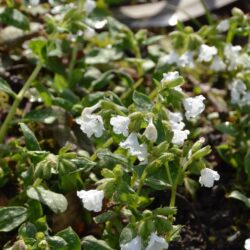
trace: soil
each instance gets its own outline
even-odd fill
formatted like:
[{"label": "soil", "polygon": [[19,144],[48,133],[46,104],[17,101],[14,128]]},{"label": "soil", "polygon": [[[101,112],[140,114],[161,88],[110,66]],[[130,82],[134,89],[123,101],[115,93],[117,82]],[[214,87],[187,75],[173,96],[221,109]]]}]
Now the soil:
[{"label": "soil", "polygon": [[250,237],[250,232],[246,225],[250,223],[249,210],[244,204],[237,200],[226,198],[226,190],[231,190],[227,188],[233,180],[236,172],[227,166],[223,165],[218,170],[221,176],[220,183],[212,188],[213,189],[202,188],[198,191],[196,200],[186,200],[182,196],[177,199],[178,215],[177,213],[176,224],[180,224],[185,225],[181,232],[181,239],[171,244],[169,250],[220,250],[244,250],[244,243],[245,239]]}]

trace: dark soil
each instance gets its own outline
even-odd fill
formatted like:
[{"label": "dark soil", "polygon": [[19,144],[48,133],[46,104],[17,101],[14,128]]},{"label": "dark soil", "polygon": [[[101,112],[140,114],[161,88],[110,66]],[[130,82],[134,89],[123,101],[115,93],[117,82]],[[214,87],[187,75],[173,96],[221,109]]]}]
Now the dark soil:
[{"label": "dark soil", "polygon": [[226,166],[222,166],[218,170],[221,176],[220,182],[211,189],[201,188],[197,194],[197,199],[194,201],[189,201],[182,197],[177,197],[177,203],[178,211],[176,220],[176,224],[180,224],[185,225],[181,232],[181,239],[171,244],[169,250],[239,250],[244,249],[244,243],[245,239],[250,237],[250,232],[246,225],[250,223],[249,209],[247,209],[245,205],[239,201],[226,198],[226,191],[234,179],[235,173],[232,169]]}]

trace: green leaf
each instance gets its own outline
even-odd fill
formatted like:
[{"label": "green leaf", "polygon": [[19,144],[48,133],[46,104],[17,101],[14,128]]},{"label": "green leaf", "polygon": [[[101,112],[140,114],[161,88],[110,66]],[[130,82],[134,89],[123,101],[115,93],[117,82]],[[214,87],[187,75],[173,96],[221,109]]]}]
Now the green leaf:
[{"label": "green leaf", "polygon": [[136,235],[136,233],[134,229],[130,223],[129,225],[128,225],[124,228],[123,229],[121,232],[119,241],[121,245],[122,244],[125,244],[131,241]]},{"label": "green leaf", "polygon": [[17,95],[12,91],[12,90],[8,83],[3,79],[0,77],[0,91],[4,92],[14,97]]},{"label": "green leaf", "polygon": [[228,122],[224,123],[223,123],[216,125],[215,126],[216,129],[225,134],[227,134],[233,136],[237,136],[238,132],[236,128],[233,125]]},{"label": "green leaf", "polygon": [[109,151],[104,149],[105,150],[100,150],[102,151],[97,152],[97,157],[101,159],[106,163],[113,164],[121,164],[127,166],[128,164],[128,159],[125,157],[119,154],[115,154]]},{"label": "green leaf", "polygon": [[29,200],[28,201],[28,215],[29,221],[33,222],[33,223],[43,216],[43,211],[42,206],[40,202],[36,200],[31,199]]},{"label": "green leaf", "polygon": [[92,49],[90,53],[88,53],[85,57],[85,63],[90,65],[101,64],[108,64],[113,61],[115,61],[121,59],[123,54],[122,51],[118,51],[117,49],[113,48],[104,48],[102,49]]},{"label": "green leaf", "polygon": [[20,123],[20,126],[22,130],[25,140],[25,142],[27,149],[33,151],[37,151],[41,150],[40,146],[34,134],[24,123]]},{"label": "green leaf", "polygon": [[19,236],[22,236],[22,238],[36,238],[36,235],[37,231],[35,225],[29,222],[26,223],[25,223],[19,228],[18,232]]},{"label": "green leaf", "polygon": [[105,212],[95,217],[94,220],[97,223],[103,223],[107,221],[111,220],[117,216],[118,215],[114,212],[112,211],[109,211]]},{"label": "green leaf", "polygon": [[172,231],[172,224],[167,219],[167,217],[161,215],[157,215],[159,216],[156,216],[155,221],[155,225],[158,233],[161,234],[165,234],[165,233],[170,231],[171,229]]},{"label": "green leaf", "polygon": [[27,209],[24,207],[18,206],[15,206],[11,207],[6,207],[0,208],[0,231],[4,232],[8,232],[19,226],[21,224],[27,219]]},{"label": "green leaf", "polygon": [[41,61],[45,61],[46,60],[45,57],[45,50],[47,43],[47,41],[43,38],[35,38],[31,40],[28,45],[31,50],[32,50],[33,54],[37,56]]},{"label": "green leaf", "polygon": [[77,170],[73,172],[78,172],[84,170],[86,173],[86,171],[90,171],[95,165],[96,167],[96,163],[92,161],[87,157],[84,156],[78,157],[71,160],[71,162],[75,164],[77,168]]},{"label": "green leaf", "polygon": [[242,201],[249,209],[250,207],[250,198],[246,197],[245,195],[240,192],[236,190],[234,191],[232,191],[228,196],[228,198],[232,198]]},{"label": "green leaf", "polygon": [[54,80],[54,84],[53,85],[56,90],[60,92],[64,90],[66,88],[67,88],[68,85],[66,79],[64,78],[65,77],[59,74],[55,74]]},{"label": "green leaf", "polygon": [[49,190],[44,189],[44,188],[40,186],[38,187],[31,187],[27,190],[27,194],[29,198],[37,200],[46,205],[55,213],[63,213],[67,208],[68,203],[66,198],[61,194],[56,193]]},{"label": "green leaf", "polygon": [[67,247],[67,243],[62,237],[56,236],[49,236],[51,237],[47,237],[46,239],[48,243],[50,248],[48,249],[52,250],[65,249],[66,245]]},{"label": "green leaf", "polygon": [[19,11],[17,9],[9,8],[5,8],[5,9],[0,15],[0,22],[1,22],[7,25],[11,25],[24,30],[28,30],[29,28],[29,22],[28,18]]},{"label": "green leaf", "polygon": [[133,101],[139,110],[144,111],[151,111],[151,110],[153,106],[148,96],[140,92],[136,91],[134,91],[133,96]]},{"label": "green leaf", "polygon": [[95,237],[91,236],[87,236],[85,237],[84,237],[81,243],[84,250],[115,250],[109,246],[105,241],[96,239]]},{"label": "green leaf", "polygon": [[81,243],[79,238],[77,234],[73,231],[71,227],[68,228],[63,230],[57,233],[57,236],[59,236],[64,239],[67,243],[67,246],[64,247],[60,250],[80,250],[81,248]]},{"label": "green leaf", "polygon": [[57,118],[56,114],[53,110],[48,108],[49,109],[41,109],[33,110],[27,114],[24,118],[25,121],[35,122],[48,124],[52,124]]}]

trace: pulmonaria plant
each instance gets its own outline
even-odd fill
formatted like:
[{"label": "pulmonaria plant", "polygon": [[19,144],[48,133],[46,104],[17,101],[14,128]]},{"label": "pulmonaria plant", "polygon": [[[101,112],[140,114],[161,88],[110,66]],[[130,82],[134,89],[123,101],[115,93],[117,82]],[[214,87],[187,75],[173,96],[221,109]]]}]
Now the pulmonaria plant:
[{"label": "pulmonaria plant", "polygon": [[[110,231],[107,227],[111,235],[120,235],[119,245],[122,250],[160,250],[167,249],[173,238],[173,234],[179,225],[174,225],[175,203],[177,187],[188,174],[189,167],[199,162],[200,185],[211,188],[219,179],[219,175],[216,171],[205,168],[203,157],[210,152],[209,146],[203,147],[204,139],[192,144],[188,137],[192,132],[183,128],[188,125],[189,120],[195,121],[205,108],[204,102],[206,98],[201,95],[189,98],[184,92],[181,86],[185,81],[176,71],[163,74],[162,81],[157,82],[154,90],[148,97],[145,93],[134,91],[132,101],[128,106],[105,99],[99,99],[98,103],[92,106],[84,108],[80,117],[75,120],[80,125],[80,129],[91,139],[96,139],[92,135],[106,141],[105,145],[99,144],[95,156],[98,165],[102,166],[102,177],[95,183],[99,190],[83,190],[77,192],[78,197],[82,200],[84,208],[91,211],[104,213],[97,216],[96,222],[102,217],[109,221],[109,228],[114,228]],[[147,209],[153,199],[148,197],[149,189],[152,196],[156,190],[163,190],[171,186],[171,197],[169,201],[169,206],[157,207],[152,211]],[[107,201],[107,205],[101,204],[104,196]],[[121,229],[116,228],[117,220],[121,225]],[[169,99],[172,95],[176,95],[176,100]],[[113,220],[109,218],[109,214],[114,216]],[[185,112],[186,121],[182,113]]]}]

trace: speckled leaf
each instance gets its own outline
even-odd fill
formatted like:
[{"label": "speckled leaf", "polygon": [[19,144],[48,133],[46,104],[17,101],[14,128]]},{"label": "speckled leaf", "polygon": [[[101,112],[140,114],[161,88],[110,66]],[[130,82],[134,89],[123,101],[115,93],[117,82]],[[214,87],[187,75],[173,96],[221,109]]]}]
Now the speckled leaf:
[{"label": "speckled leaf", "polygon": [[68,202],[67,204],[67,199],[61,194],[56,193],[49,190],[47,190],[40,186],[41,187],[33,188],[35,187],[31,187],[27,190],[27,194],[29,198],[37,200],[46,205],[55,213],[60,213],[64,212],[67,208]]},{"label": "speckled leaf", "polygon": [[6,207],[0,208],[0,231],[3,232],[8,232],[19,226],[21,224],[27,219],[27,209],[24,207],[18,206],[15,206],[11,207]]},{"label": "speckled leaf", "polygon": [[35,151],[33,150],[37,151],[36,150],[38,151],[41,150],[41,149],[37,140],[34,134],[29,128],[29,127],[24,124],[25,123],[20,123],[21,128],[25,139],[25,143],[28,150]]}]

